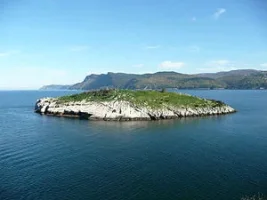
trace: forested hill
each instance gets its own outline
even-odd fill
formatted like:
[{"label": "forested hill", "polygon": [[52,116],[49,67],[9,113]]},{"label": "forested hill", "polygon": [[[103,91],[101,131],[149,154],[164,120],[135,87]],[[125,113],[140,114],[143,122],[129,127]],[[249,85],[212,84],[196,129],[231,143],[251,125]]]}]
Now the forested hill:
[{"label": "forested hill", "polygon": [[60,89],[83,90],[90,90],[104,88],[136,89],[150,89],[167,88],[190,89],[198,89],[207,88],[214,89],[218,88],[233,89],[267,89],[267,71],[247,70],[233,70],[233,71],[213,73],[199,74],[183,74],[175,72],[159,72],[152,74],[137,74],[115,73],[110,72],[106,74],[102,74],[98,75],[94,74],[88,75],[82,82],[72,85],[63,86],[55,85],[50,85],[42,87],[41,89]]}]

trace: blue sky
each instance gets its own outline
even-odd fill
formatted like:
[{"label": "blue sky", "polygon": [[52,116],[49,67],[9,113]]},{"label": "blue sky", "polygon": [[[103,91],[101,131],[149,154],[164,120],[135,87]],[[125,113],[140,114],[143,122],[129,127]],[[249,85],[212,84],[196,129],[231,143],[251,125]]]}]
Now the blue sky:
[{"label": "blue sky", "polygon": [[158,71],[176,71],[182,73],[195,73],[225,71],[235,69],[246,69],[250,68],[262,70],[267,70],[267,1],[263,0],[179,0],[77,0],[73,1],[67,0],[1,0],[0,5],[0,89],[34,89],[46,84],[68,84],[82,81],[85,76],[91,73],[121,72],[132,73],[150,73]]}]

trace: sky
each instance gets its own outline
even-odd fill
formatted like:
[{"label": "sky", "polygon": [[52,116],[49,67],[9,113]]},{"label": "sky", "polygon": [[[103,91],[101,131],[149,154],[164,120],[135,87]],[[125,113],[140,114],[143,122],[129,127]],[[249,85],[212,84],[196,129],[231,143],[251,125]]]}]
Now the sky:
[{"label": "sky", "polygon": [[0,0],[0,89],[37,89],[43,85],[52,84],[70,84],[81,82],[86,75],[113,72],[136,73],[153,73],[159,71],[174,71],[188,74],[225,71],[237,69],[250,69],[267,70],[267,0],[141,0],[32,0]]}]

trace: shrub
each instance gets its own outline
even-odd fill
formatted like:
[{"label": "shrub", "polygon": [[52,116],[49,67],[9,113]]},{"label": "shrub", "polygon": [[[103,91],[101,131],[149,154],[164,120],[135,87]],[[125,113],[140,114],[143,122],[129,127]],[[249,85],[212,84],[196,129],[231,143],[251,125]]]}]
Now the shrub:
[{"label": "shrub", "polygon": [[162,88],[161,92],[163,93],[167,92],[166,88]]},{"label": "shrub", "polygon": [[250,196],[246,196],[241,198],[241,200],[267,200],[267,198],[261,194],[257,194],[259,195]]}]

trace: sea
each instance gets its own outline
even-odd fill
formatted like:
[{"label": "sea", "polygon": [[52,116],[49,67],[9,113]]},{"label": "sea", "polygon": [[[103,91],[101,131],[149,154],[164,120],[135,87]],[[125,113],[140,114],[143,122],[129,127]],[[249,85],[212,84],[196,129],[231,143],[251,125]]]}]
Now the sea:
[{"label": "sea", "polygon": [[260,194],[267,195],[267,90],[181,90],[176,92],[187,93],[205,98],[221,100],[235,108],[238,112],[233,114],[218,116],[157,121],[121,122],[88,121],[84,120],[45,116],[34,113],[34,106],[37,99],[43,97],[53,97],[76,93],[78,91],[0,91],[0,200],[127,200],[239,200],[243,197]]}]

